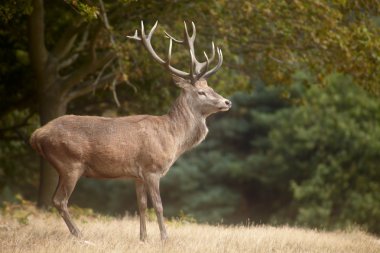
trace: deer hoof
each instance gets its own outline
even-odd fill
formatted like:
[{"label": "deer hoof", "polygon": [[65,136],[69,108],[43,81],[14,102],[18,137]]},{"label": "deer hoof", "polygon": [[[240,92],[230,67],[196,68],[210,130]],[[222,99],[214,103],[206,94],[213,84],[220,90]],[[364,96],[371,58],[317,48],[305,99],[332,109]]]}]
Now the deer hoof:
[{"label": "deer hoof", "polygon": [[169,239],[167,234],[162,234],[161,237],[161,241],[164,242],[165,242]]},{"label": "deer hoof", "polygon": [[70,231],[71,233],[71,234],[80,239],[80,238],[84,238],[83,237],[82,233],[78,230],[74,230]]}]

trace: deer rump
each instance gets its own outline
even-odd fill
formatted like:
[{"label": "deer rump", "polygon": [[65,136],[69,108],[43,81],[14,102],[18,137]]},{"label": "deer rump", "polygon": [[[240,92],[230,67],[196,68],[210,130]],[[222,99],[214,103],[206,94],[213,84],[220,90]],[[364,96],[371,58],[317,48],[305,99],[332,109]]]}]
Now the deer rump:
[{"label": "deer rump", "polygon": [[[158,173],[164,175],[178,157],[176,143],[170,133],[169,127],[158,116],[140,115],[116,118],[110,118],[91,116],[82,116],[68,115],[57,118],[33,133],[30,141],[33,148],[54,166],[60,175],[76,171],[81,171],[82,176],[94,178],[144,178],[142,171]],[[165,130],[165,135],[161,134]]]}]

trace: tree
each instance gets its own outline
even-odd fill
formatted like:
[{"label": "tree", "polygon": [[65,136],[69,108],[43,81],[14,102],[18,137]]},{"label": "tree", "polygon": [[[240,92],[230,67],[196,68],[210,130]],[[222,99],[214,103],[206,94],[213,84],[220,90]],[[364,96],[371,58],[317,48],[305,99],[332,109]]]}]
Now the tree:
[{"label": "tree", "polygon": [[[66,112],[68,103],[74,99],[87,94],[98,88],[102,87],[112,82],[115,84],[118,77],[120,80],[121,72],[107,70],[117,55],[111,47],[112,39],[112,35],[109,43],[100,47],[101,42],[106,43],[100,36],[104,29],[108,29],[108,21],[105,13],[103,11],[102,22],[98,22],[89,23],[82,20],[75,22],[68,26],[59,38],[49,50],[47,47],[45,28],[45,13],[44,2],[41,0],[32,0],[32,11],[29,18],[29,56],[35,77],[35,88],[38,94],[37,98],[41,125],[43,125],[55,118],[64,115]],[[55,189],[57,181],[57,174],[46,161],[41,160],[40,186],[38,202],[38,206],[42,207],[50,205],[52,195]],[[74,18],[71,14],[61,19]],[[97,75],[93,75],[100,69],[101,69]]]},{"label": "tree", "polygon": [[357,84],[363,87],[373,94],[380,95],[379,79],[380,51],[380,2],[376,0],[363,1],[359,0],[347,1],[297,0],[293,1],[283,0],[256,0],[252,1],[214,1],[215,5],[208,10],[213,16],[224,17],[213,20],[224,37],[234,61],[228,64],[239,69],[249,76],[258,77],[267,84],[291,85],[293,74],[299,70],[309,71],[318,78],[319,82],[324,81],[326,76],[335,72],[345,73],[352,76]]},{"label": "tree", "polygon": [[[322,89],[313,85],[306,93],[304,97],[304,105],[290,110],[285,110],[278,116],[278,127],[270,133],[271,151],[271,159],[276,161],[277,170],[282,172],[280,177],[289,181],[289,185],[294,199],[295,215],[294,219],[297,223],[316,227],[329,228],[344,227],[348,225],[360,225],[372,232],[379,233],[380,211],[379,199],[380,181],[379,159],[380,155],[380,128],[378,123],[380,119],[380,104],[377,98],[370,95],[354,83],[351,77],[336,74],[329,76],[325,81],[328,85]],[[292,177],[284,177],[290,173]]]}]

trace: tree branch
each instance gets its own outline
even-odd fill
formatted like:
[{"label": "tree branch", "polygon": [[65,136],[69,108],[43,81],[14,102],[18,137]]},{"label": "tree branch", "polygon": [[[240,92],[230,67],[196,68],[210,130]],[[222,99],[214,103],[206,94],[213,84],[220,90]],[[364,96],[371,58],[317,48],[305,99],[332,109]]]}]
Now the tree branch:
[{"label": "tree branch", "polygon": [[84,29],[83,35],[81,41],[80,41],[78,46],[75,50],[75,52],[79,52],[83,51],[84,48],[86,43],[87,43],[89,32],[89,28],[88,24],[85,30]]},{"label": "tree branch", "polygon": [[104,0],[99,0],[100,9],[101,17],[100,15],[101,20],[102,20],[107,32],[109,33],[110,39],[111,44],[114,49],[116,53],[118,69],[120,73],[123,73],[123,64],[121,60],[119,55],[119,51],[114,37],[114,34],[110,25],[103,1]]},{"label": "tree branch", "polygon": [[95,72],[98,69],[110,61],[116,56],[113,52],[110,52],[98,59],[93,59],[93,57],[86,63],[76,71],[73,73],[65,80],[63,82],[62,90],[63,94],[67,94],[73,87],[81,82],[85,77],[91,73]]},{"label": "tree branch", "polygon": [[110,40],[112,45],[115,46],[115,42],[113,34],[111,30],[112,29],[109,23],[107,14],[105,10],[104,4],[102,0],[99,0],[100,7],[101,13],[101,19],[103,22],[106,29],[110,34]]},{"label": "tree branch", "polygon": [[96,43],[98,39],[98,37],[100,34],[101,29],[101,25],[99,22],[95,29],[95,31],[91,39],[89,47],[90,47],[91,58],[92,57],[94,60],[96,57]]},{"label": "tree branch", "polygon": [[79,26],[75,26],[75,25],[71,26],[65,31],[56,44],[56,45],[52,51],[52,54],[56,56],[59,60],[65,57],[71,50],[78,36],[81,32],[86,26],[86,25],[88,25],[83,22]]},{"label": "tree branch", "polygon": [[79,53],[75,53],[70,56],[70,57],[66,59],[61,62],[60,63],[58,67],[59,70],[61,70],[69,66],[75,62],[78,58],[79,57]]},{"label": "tree branch", "polygon": [[62,60],[59,65],[57,69],[61,70],[72,64],[78,59],[80,52],[82,52],[83,51],[88,40],[89,30],[88,24],[85,30],[84,31],[81,39],[78,45],[70,56],[68,56],[68,58]]},{"label": "tree branch", "polygon": [[[84,95],[99,88],[98,85],[103,86],[112,81],[112,90],[117,104],[119,104],[116,94],[115,87],[117,84],[117,78],[121,76],[122,70],[122,63],[118,54],[117,47],[112,30],[108,20],[103,1],[99,0],[101,12],[100,19],[92,34],[90,41],[87,47],[89,52],[87,61],[75,71],[62,81],[62,91],[65,97],[66,103],[67,103],[76,98]],[[97,45],[99,40],[98,38],[103,28],[108,32],[110,43],[112,47],[107,49],[109,53],[105,53],[100,59],[97,54]],[[119,71],[118,72],[113,68],[113,72],[105,76],[102,75],[108,67],[112,64],[116,57]],[[94,80],[91,80],[90,83],[84,81],[87,76],[93,73],[102,68]],[[62,66],[67,66],[66,63],[70,63],[71,60],[75,61],[75,56],[69,60]],[[87,36],[83,37],[87,40]]]},{"label": "tree branch", "polygon": [[[111,60],[103,66],[101,70],[97,76],[97,77],[94,82],[93,85],[94,86],[96,87],[98,83],[103,75],[104,72],[112,62],[112,60]],[[114,71],[113,72],[114,74]]]},{"label": "tree branch", "polygon": [[44,70],[44,67],[48,57],[48,52],[46,48],[45,41],[45,36],[44,13],[44,8],[42,0],[32,0],[32,4],[33,10],[29,18],[29,44],[30,46],[29,51],[30,57],[34,70],[39,77],[41,76]]},{"label": "tree branch", "polygon": [[111,73],[104,76],[97,81],[97,85],[93,85],[95,81],[96,80],[93,80],[87,81],[81,84],[82,88],[79,88],[73,91],[72,91],[66,96],[65,101],[68,103],[73,100],[79,97],[87,94],[102,87],[104,87],[115,79],[115,73]]},{"label": "tree branch", "polygon": [[111,86],[111,88],[114,100],[118,108],[119,106],[120,108],[120,103],[117,95],[116,88],[117,83],[118,85],[117,81],[117,77],[116,75],[113,79]]}]

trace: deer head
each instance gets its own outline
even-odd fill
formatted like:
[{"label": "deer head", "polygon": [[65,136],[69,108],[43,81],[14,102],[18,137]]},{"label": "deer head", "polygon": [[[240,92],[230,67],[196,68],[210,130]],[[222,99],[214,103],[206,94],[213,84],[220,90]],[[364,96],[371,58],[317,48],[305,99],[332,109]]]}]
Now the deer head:
[{"label": "deer head", "polygon": [[[226,111],[230,109],[232,105],[231,101],[224,98],[208,86],[206,79],[216,72],[221,67],[223,60],[222,50],[218,47],[215,48],[214,42],[212,42],[212,55],[210,59],[204,51],[205,61],[201,62],[196,59],[194,45],[196,34],[195,24],[192,21],[192,33],[190,37],[187,27],[186,22],[184,22],[184,40],[179,40],[170,35],[169,33],[165,32],[167,38],[169,38],[169,46],[167,60],[164,60],[156,53],[151,44],[151,38],[158,24],[157,20],[155,24],[147,35],[146,35],[143,21],[141,21],[141,31],[136,30],[134,36],[127,36],[128,38],[140,41],[153,58],[156,61],[167,69],[173,76],[175,84],[183,90],[182,94],[186,100],[188,105],[193,111],[205,116],[221,111]],[[191,61],[189,73],[175,68],[169,63],[171,62],[172,48],[173,41],[176,43],[184,45],[189,51]],[[211,69],[209,69],[210,63],[214,60],[216,53],[218,56],[218,63]]]}]

